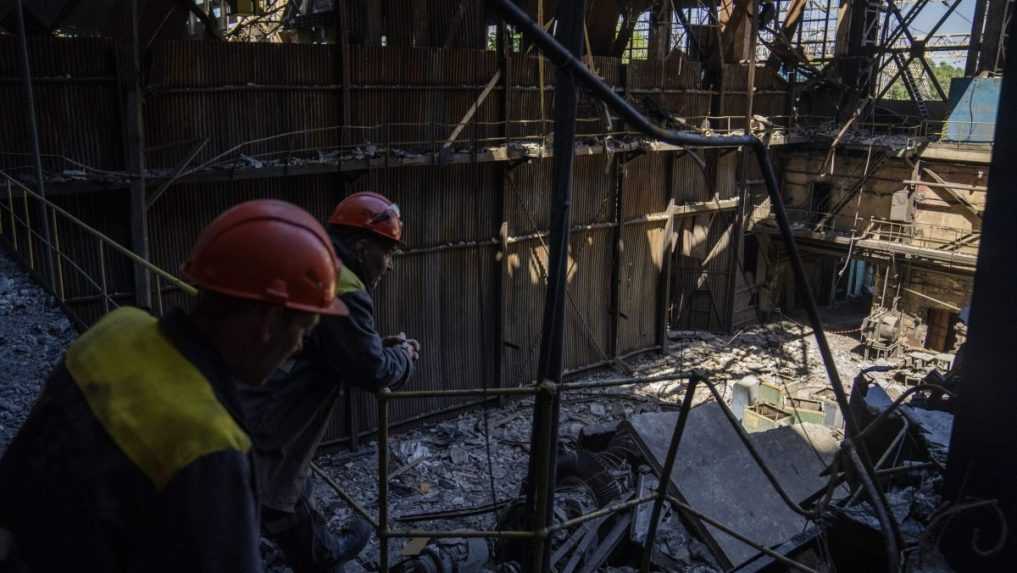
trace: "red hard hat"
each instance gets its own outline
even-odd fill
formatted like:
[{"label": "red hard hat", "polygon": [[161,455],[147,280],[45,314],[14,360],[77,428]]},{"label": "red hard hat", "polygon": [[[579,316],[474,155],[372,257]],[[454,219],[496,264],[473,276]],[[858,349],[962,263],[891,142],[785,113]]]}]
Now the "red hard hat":
[{"label": "red hard hat", "polygon": [[336,284],[341,265],[325,230],[310,214],[295,205],[280,200],[254,200],[237,205],[221,214],[201,232],[188,259],[181,268],[185,278],[203,289],[234,297],[267,302],[306,312],[340,316],[348,315],[348,308],[336,295]]},{"label": "red hard hat", "polygon": [[401,214],[397,205],[382,195],[371,192],[358,192],[342,200],[336,207],[328,222],[333,225],[360,228],[368,230],[378,235],[396,242],[401,242],[402,230]]}]

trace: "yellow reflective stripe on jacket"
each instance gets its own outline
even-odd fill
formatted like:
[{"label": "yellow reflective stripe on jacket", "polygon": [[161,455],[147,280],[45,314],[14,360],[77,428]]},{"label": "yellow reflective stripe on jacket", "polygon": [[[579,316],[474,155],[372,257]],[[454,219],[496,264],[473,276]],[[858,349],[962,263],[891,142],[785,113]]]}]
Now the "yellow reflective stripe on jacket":
[{"label": "yellow reflective stripe on jacket", "polygon": [[163,489],[178,471],[202,456],[222,450],[247,451],[251,445],[250,439],[218,400],[209,382],[162,334],[155,318],[136,308],[121,308],[108,314],[72,344],[65,357],[66,368],[82,391],[92,412],[122,451],[150,478],[158,490]]},{"label": "yellow reflective stripe on jacket", "polygon": [[361,279],[351,270],[346,265],[342,265],[338,279],[339,285],[338,294],[340,295],[347,294],[351,292],[366,290],[365,286]]}]

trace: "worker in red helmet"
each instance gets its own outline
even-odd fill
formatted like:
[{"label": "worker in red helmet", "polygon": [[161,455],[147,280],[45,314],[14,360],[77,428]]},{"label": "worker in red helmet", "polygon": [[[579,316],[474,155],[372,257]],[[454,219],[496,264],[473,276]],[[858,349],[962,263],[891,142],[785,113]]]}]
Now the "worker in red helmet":
[{"label": "worker in red helmet", "polygon": [[392,256],[402,240],[402,221],[398,206],[380,194],[366,192],[353,194],[338,204],[328,222],[329,235],[344,264],[339,279],[339,296],[349,309],[349,316],[326,317],[305,342],[303,350],[274,374],[266,386],[244,391],[244,403],[251,418],[257,458],[265,534],[279,546],[295,573],[341,571],[344,563],[357,555],[369,539],[369,526],[357,518],[336,535],[324,527],[327,521],[308,496],[310,463],[326,431],[345,386],[353,386],[370,392],[402,385],[412,376],[420,344],[404,336],[382,337],[376,329],[371,292],[392,267]]},{"label": "worker in red helmet", "polygon": [[103,317],[71,345],[46,384],[30,416],[0,461],[0,546],[0,570],[144,572],[256,572],[263,571],[251,444],[237,394],[239,386],[258,386],[296,350],[321,316],[344,316],[349,312],[336,293],[340,265],[325,229],[309,214],[286,202],[266,200],[246,202],[225,212],[202,231],[182,272],[199,291],[191,311],[175,309],[158,319],[137,308],[122,307]]}]

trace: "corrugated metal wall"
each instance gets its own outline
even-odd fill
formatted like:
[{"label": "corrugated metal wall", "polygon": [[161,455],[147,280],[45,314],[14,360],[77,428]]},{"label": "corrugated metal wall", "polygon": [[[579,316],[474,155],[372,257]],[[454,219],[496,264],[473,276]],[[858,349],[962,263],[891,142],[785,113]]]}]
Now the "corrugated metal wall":
[{"label": "corrugated metal wall", "polygon": [[[423,341],[424,349],[413,388],[460,388],[527,383],[536,375],[545,288],[552,159],[529,161],[397,168],[213,182],[183,180],[163,194],[148,212],[153,263],[177,271],[199,230],[219,212],[246,199],[269,197],[292,201],[323,220],[342,196],[371,189],[395,199],[405,213],[407,250],[376,294],[381,332],[404,332]],[[342,141],[353,144],[444,141],[498,68],[495,52],[470,49],[352,47],[350,61],[352,127],[338,131],[343,116],[340,61],[333,46],[186,42],[153,45],[146,59],[144,119],[147,167],[171,172],[201,145],[192,166],[236,148],[250,156],[334,149]],[[670,323],[722,329],[728,260],[726,248],[734,219],[725,212],[676,219],[675,233],[703,237],[706,254],[676,251],[669,277],[663,277],[668,206],[736,197],[735,152],[679,152],[583,155],[576,158],[567,309],[567,368],[579,368],[655,345],[664,301],[674,310]],[[108,170],[122,169],[124,158],[115,46],[105,41],[47,41],[33,46],[35,74],[63,79],[37,87],[45,153],[70,157]],[[677,54],[663,63],[593,58],[598,73],[637,102],[653,101],[667,112],[694,118],[709,115],[711,93],[701,89],[699,66]],[[535,57],[512,56],[509,106],[500,87],[483,103],[463,137],[539,136],[541,92],[548,123],[553,107],[553,64],[545,64],[543,93]],[[127,190],[54,185],[56,202],[124,244],[130,238]],[[96,241],[62,222],[57,227],[66,254],[86,272],[64,281],[71,308],[88,324],[105,309],[85,275],[97,276],[100,265]],[[125,302],[132,301],[132,271],[125,257],[106,252],[107,288]],[[463,402],[432,399],[394,404],[393,421],[407,421]],[[0,126],[21,136],[3,139],[1,152],[27,151],[23,113],[2,108]],[[604,134],[607,129],[600,104],[581,99],[579,134]],[[17,101],[16,71],[10,50],[0,49],[0,94]],[[373,398],[356,393],[353,404],[360,431],[370,428],[376,419]],[[351,425],[340,415],[334,422],[329,439],[347,438]],[[186,304],[182,295],[164,286],[164,304]],[[3,155],[4,169],[30,164],[22,157]],[[502,225],[509,239],[504,253],[498,239]],[[54,158],[51,169],[67,169],[67,161]],[[503,126],[505,118],[532,123]],[[458,3],[431,2],[431,10]],[[670,277],[670,299],[662,300]]]}]

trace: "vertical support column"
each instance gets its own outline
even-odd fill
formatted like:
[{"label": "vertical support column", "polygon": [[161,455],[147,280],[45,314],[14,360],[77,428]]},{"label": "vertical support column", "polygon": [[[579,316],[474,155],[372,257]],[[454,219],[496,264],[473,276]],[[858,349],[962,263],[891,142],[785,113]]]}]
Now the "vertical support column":
[{"label": "vertical support column", "polygon": [[614,202],[615,206],[612,251],[610,307],[612,321],[611,338],[609,352],[610,356],[615,359],[621,354],[620,350],[621,296],[622,274],[621,269],[624,256],[624,183],[626,164],[624,153],[616,153],[612,156],[614,179]]},{"label": "vertical support column", "polygon": [[[342,88],[341,101],[342,125],[338,144],[342,147],[347,144],[348,132],[351,121],[351,108],[350,45],[348,15],[348,8],[346,0],[337,0],[336,6],[337,22],[337,46],[339,51],[340,79]],[[341,158],[341,149],[339,155]]]},{"label": "vertical support column", "polygon": [[[350,43],[348,22],[349,0],[337,0],[335,8],[336,12],[336,47],[338,52],[339,76],[341,87],[340,109],[341,121],[337,141],[339,148],[337,168],[337,183],[342,184],[343,180],[341,170],[342,149],[349,143],[349,128],[351,121]],[[347,385],[343,390],[343,415],[351,451],[359,448],[360,426],[354,396],[355,390]],[[389,152],[387,140],[385,152],[387,158]],[[365,30],[365,35],[369,35],[369,31]],[[365,11],[370,8],[362,7]]]},{"label": "vertical support column", "polygon": [[[39,196],[43,198],[42,204],[43,238],[46,244],[46,269],[51,289],[56,293],[56,278],[54,270],[53,244],[51,238],[50,223],[48,214],[49,210],[45,201],[45,181],[42,170],[41,155],[30,65],[27,46],[27,35],[22,4],[23,0],[15,0],[17,25],[18,29],[18,44],[23,85],[26,101],[26,111],[28,115],[33,158],[33,163]],[[28,193],[25,197],[26,215],[26,240],[31,259],[33,237],[29,224]]]},{"label": "vertical support column", "polygon": [[378,417],[378,527],[376,534],[379,540],[379,572],[389,572],[389,560],[388,555],[389,541],[388,532],[389,528],[388,517],[388,482],[389,478],[388,465],[389,407],[388,396],[391,391],[387,388],[383,388],[377,393]]},{"label": "vertical support column", "polygon": [[965,71],[965,77],[970,77],[976,75],[978,68],[979,57],[982,45],[982,36],[988,0],[975,0],[976,2],[972,20],[972,24],[968,51],[966,60]]},{"label": "vertical support column", "polygon": [[651,11],[651,26],[650,35],[648,43],[648,51],[650,59],[654,59],[661,63],[665,58],[669,52],[671,41],[672,5],[671,0],[657,0]]},{"label": "vertical support column", "polygon": [[[1017,152],[1017,139],[1007,135],[1017,130],[1017,75],[1011,63],[1003,76],[985,209],[971,306],[970,327],[961,372],[964,383],[957,404],[946,472],[945,497],[954,502],[996,499],[1000,516],[989,507],[959,512],[945,530],[943,551],[954,568],[963,571],[1008,570],[1017,558],[1017,537],[1012,533],[1017,520],[1017,491],[1010,480],[1000,477],[1017,475],[1017,432],[1013,431],[1013,406],[1017,401],[1017,386],[1012,377],[1014,349],[1017,345],[1017,306],[1011,303],[1014,289],[1011,274],[1000,270],[1017,268],[1017,225],[1017,196],[1013,192],[1013,183],[1017,178],[1017,164],[1012,160]],[[987,555],[984,549],[992,546],[1006,531],[1008,522],[1010,531],[1000,551]],[[1008,62],[1017,62],[1017,44],[1011,42],[1007,49]]]},{"label": "vertical support column", "polygon": [[[499,237],[499,256],[497,260],[496,287],[495,300],[497,305],[495,347],[495,364],[496,387],[506,387],[504,358],[507,324],[507,307],[506,294],[510,280],[508,259],[509,253],[508,188],[511,183],[511,167],[502,162],[499,172],[499,186],[496,204],[497,213],[496,220],[500,221],[498,233]],[[504,21],[499,21],[496,40],[499,66],[501,72],[502,102],[502,123],[501,134],[507,151],[510,134],[511,108],[511,39]],[[504,396],[499,396],[499,404],[505,404]]]},{"label": "vertical support column", "polygon": [[[573,164],[574,160],[577,104],[576,80],[569,69],[559,66],[556,71],[554,121],[554,158],[548,286],[546,292],[538,376],[542,389],[536,398],[531,443],[531,459],[528,472],[527,506],[531,516],[531,528],[537,532],[529,558],[529,572],[549,571],[551,547],[548,541],[548,528],[553,518],[560,401],[557,385],[562,380],[564,367],[564,340],[568,257]],[[557,40],[578,58],[581,52],[584,24],[585,0],[558,4]]]},{"label": "vertical support column", "polygon": [[[737,286],[739,255],[744,236],[747,211],[751,205],[751,198],[749,180],[749,165],[753,159],[750,155],[750,150],[743,147],[738,152],[738,178],[739,198],[731,231],[732,235],[726,285],[724,315],[727,330],[733,330],[735,294]],[[754,109],[755,73],[756,69],[755,57],[758,34],[756,7],[756,2],[749,2],[746,6],[748,24],[745,28],[748,35],[745,61],[747,66],[746,73],[746,100],[744,122],[746,133],[751,134]]]},{"label": "vertical support column", "polygon": [[[150,259],[148,230],[145,171],[143,117],[143,98],[140,75],[140,56],[138,24],[139,15],[138,0],[131,0],[129,4],[130,14],[131,40],[128,46],[118,46],[118,73],[124,110],[123,137],[126,169],[133,175],[130,186],[130,225],[131,247],[136,254],[146,260]],[[152,289],[150,272],[142,265],[134,264],[133,273],[135,292],[135,304],[142,308],[152,309]]]},{"label": "vertical support column", "polygon": [[662,244],[662,256],[661,273],[658,281],[656,315],[657,320],[655,342],[660,347],[661,354],[667,354],[667,343],[668,319],[667,312],[670,302],[670,289],[673,259],[673,251],[676,243],[675,220],[676,193],[674,176],[676,157],[676,152],[667,152],[665,182],[668,202],[667,207],[668,213]]},{"label": "vertical support column", "polygon": [[361,40],[363,45],[367,47],[380,47],[382,44],[382,2],[375,0],[360,0],[362,5],[361,7],[364,25],[363,36]]}]

